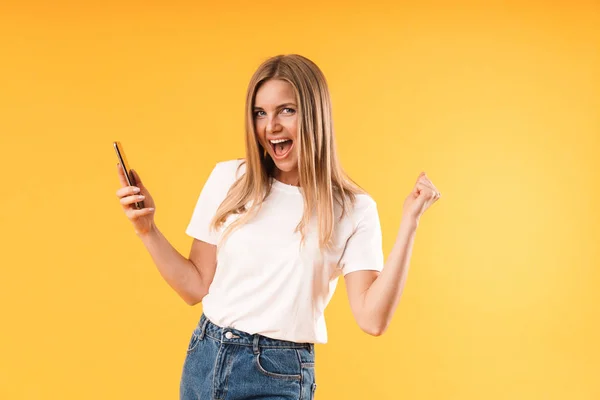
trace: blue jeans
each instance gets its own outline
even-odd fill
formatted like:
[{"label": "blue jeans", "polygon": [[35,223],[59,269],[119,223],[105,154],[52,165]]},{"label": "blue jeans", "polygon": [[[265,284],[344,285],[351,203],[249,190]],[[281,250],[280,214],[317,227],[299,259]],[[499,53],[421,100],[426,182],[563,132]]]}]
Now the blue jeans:
[{"label": "blue jeans", "polygon": [[198,399],[208,400],[313,400],[316,387],[315,378],[315,358],[314,345],[310,343],[298,343],[274,339],[257,334],[250,334],[236,329],[220,327],[210,322],[203,313],[199,322],[192,334],[184,363],[180,385],[180,400]]}]

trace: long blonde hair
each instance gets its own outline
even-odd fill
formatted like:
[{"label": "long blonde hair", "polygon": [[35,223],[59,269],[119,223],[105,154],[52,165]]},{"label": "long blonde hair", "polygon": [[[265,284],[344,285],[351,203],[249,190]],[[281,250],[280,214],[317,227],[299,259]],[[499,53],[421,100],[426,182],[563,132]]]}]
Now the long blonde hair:
[{"label": "long blonde hair", "polygon": [[335,224],[334,199],[342,209],[340,219],[348,212],[348,208],[354,205],[356,199],[355,195],[366,192],[343,171],[336,154],[335,141],[332,120],[330,95],[325,77],[316,64],[303,56],[293,54],[273,56],[262,63],[251,78],[247,91],[246,104],[246,156],[240,167],[246,163],[246,171],[231,187],[225,199],[219,207],[211,223],[211,229],[219,229],[231,214],[243,214],[225,229],[219,248],[233,230],[249,221],[257,214],[264,200],[270,193],[275,164],[259,143],[255,130],[253,109],[256,93],[261,84],[270,79],[280,79],[288,82],[293,86],[298,106],[298,126],[296,144],[299,148],[298,166],[300,190],[303,195],[304,205],[303,217],[296,228],[295,232],[301,232],[303,244],[306,237],[306,231],[315,207],[319,225],[319,246],[321,250],[331,247]]}]

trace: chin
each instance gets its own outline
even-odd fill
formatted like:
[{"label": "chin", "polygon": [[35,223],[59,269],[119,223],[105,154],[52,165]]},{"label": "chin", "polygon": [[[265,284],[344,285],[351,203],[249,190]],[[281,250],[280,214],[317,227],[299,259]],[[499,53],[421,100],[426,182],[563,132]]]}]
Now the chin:
[{"label": "chin", "polygon": [[284,172],[290,172],[297,168],[297,161],[295,160],[280,160],[282,161],[273,160],[274,163],[276,167],[280,170]]}]

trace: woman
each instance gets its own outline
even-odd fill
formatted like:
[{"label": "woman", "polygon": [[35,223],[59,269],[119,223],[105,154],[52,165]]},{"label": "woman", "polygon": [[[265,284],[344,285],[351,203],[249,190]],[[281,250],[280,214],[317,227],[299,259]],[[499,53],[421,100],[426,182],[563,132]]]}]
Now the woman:
[{"label": "woman", "polygon": [[[385,331],[397,306],[405,282],[416,229],[422,213],[439,198],[439,192],[423,172],[403,206],[403,217],[395,245],[384,267],[380,224],[375,201],[344,174],[336,155],[328,88],[323,74],[313,62],[299,55],[271,57],[261,65],[250,80],[246,102],[246,158],[217,163],[203,187],[186,232],[194,238],[189,257],[185,258],[172,247],[154,224],[154,201],[136,173],[137,186],[128,186],[120,171],[121,188],[117,192],[124,210],[164,278],[189,305],[203,302],[203,312],[190,340],[181,378],[180,394],[182,399],[313,399],[315,390],[314,344],[328,341],[323,313],[334,292],[339,276],[344,276],[352,311],[358,325],[369,334],[377,336]],[[147,209],[137,210],[131,204],[145,199]]]}]

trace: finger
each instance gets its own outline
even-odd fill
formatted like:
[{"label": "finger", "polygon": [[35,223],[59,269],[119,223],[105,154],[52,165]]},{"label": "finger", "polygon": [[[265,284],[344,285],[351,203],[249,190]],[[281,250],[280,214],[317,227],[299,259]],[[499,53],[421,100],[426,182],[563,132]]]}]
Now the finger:
[{"label": "finger", "polygon": [[436,194],[440,192],[439,191],[430,181],[422,181],[418,182],[424,185],[434,191]]},{"label": "finger", "polygon": [[417,183],[422,183],[430,187],[437,192],[439,192],[438,191],[433,184],[426,174],[425,172],[421,172],[417,180]]},{"label": "finger", "polygon": [[441,194],[439,191],[431,181],[425,176],[425,177],[420,178],[419,183],[421,183],[432,189],[435,193],[438,198],[442,195]]},{"label": "finger", "polygon": [[126,196],[140,194],[141,190],[139,187],[133,186],[127,186],[117,189],[116,194],[117,198],[122,198]]},{"label": "finger", "polygon": [[432,190],[437,191],[436,189],[431,182],[423,178],[420,178],[415,185],[415,187],[422,185],[431,189]]},{"label": "finger", "polygon": [[139,210],[137,209],[128,209],[126,212],[127,217],[131,220],[133,221],[137,219],[138,218],[152,214],[155,210],[154,208],[144,208]]},{"label": "finger", "polygon": [[435,200],[439,199],[440,196],[441,198],[441,193],[432,185],[431,185],[420,183],[420,184],[427,197]]},{"label": "finger", "polygon": [[423,181],[427,182],[432,183],[428,175],[424,172],[419,175],[418,181]]},{"label": "finger", "polygon": [[143,201],[145,198],[145,196],[141,195],[130,195],[132,196],[127,196],[120,199],[120,203],[123,205],[128,205],[133,204],[137,202]]},{"label": "finger", "polygon": [[419,182],[416,187],[419,193],[419,196],[423,196],[427,199],[437,199],[438,197],[438,192],[429,186]]}]

